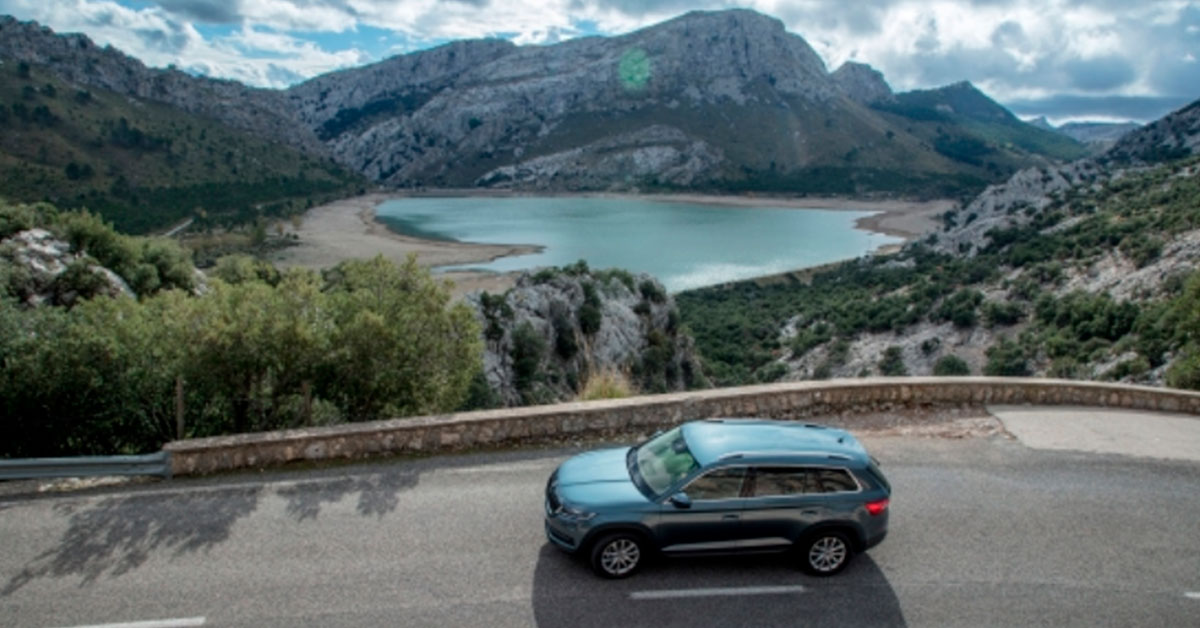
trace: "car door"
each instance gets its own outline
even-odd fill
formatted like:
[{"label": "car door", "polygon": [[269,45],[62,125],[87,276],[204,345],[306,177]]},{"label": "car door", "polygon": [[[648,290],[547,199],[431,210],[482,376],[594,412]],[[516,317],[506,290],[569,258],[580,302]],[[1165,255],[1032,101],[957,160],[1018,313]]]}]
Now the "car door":
[{"label": "car door", "polygon": [[730,548],[739,540],[740,520],[747,469],[739,466],[715,469],[702,474],[691,481],[680,491],[686,495],[689,503],[683,504],[667,499],[662,504],[657,534],[660,546],[664,552],[671,553],[722,551]]},{"label": "car door", "polygon": [[741,518],[743,527],[740,548],[769,550],[790,546],[806,529],[826,516],[827,506],[817,470],[808,467],[780,465],[756,467],[751,470],[752,479],[748,496],[745,500]]}]

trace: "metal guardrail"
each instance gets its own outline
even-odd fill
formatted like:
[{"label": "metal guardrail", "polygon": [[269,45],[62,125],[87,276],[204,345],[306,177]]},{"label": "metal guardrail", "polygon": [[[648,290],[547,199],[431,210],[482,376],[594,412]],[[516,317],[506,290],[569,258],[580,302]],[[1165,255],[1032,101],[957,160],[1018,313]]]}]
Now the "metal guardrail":
[{"label": "metal guardrail", "polygon": [[171,465],[170,452],[163,451],[152,454],[133,456],[108,456],[18,459],[0,459],[0,480],[32,479],[74,477],[121,476],[150,475],[171,478]]}]

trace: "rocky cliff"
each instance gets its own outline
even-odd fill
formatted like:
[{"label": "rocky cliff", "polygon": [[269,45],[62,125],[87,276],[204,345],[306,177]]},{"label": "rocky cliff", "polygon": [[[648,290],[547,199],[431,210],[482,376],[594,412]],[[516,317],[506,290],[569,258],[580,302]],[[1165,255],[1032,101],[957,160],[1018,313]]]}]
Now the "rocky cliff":
[{"label": "rocky cliff", "polygon": [[845,94],[852,100],[864,105],[895,102],[895,96],[881,72],[865,64],[853,62],[846,62],[830,76]]},{"label": "rocky cliff", "polygon": [[485,336],[484,377],[498,404],[513,406],[575,399],[593,375],[617,373],[629,380],[637,391],[648,393],[681,390],[706,384],[690,338],[679,326],[679,316],[672,298],[654,278],[617,271],[590,271],[581,263],[561,269],[547,269],[521,277],[514,288],[502,295],[473,294],[467,300],[475,309]]}]

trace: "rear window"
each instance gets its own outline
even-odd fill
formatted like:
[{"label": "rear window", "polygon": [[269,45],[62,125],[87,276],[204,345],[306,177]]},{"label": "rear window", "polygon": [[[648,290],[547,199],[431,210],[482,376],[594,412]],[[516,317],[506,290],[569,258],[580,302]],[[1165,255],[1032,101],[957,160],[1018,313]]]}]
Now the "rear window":
[{"label": "rear window", "polygon": [[843,469],[817,469],[818,480],[824,492],[828,493],[837,492],[854,492],[859,490],[858,484],[849,473],[849,472]]},{"label": "rear window", "polygon": [[761,467],[755,470],[753,495],[760,497],[847,492],[855,492],[859,490],[859,485],[846,469],[794,467]]}]

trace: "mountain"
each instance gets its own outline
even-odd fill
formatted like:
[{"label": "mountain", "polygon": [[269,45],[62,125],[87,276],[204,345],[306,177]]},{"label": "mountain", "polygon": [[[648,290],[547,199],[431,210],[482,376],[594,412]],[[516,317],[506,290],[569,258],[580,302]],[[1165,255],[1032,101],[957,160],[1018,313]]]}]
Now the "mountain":
[{"label": "mountain", "polygon": [[1029,125],[1045,130],[1060,133],[1101,152],[1108,149],[1123,136],[1131,131],[1138,129],[1142,125],[1132,122],[1117,123],[1103,122],[1070,122],[1057,127],[1052,124],[1043,116],[1027,121]]},{"label": "mountain", "polygon": [[33,22],[21,22],[10,16],[0,16],[0,58],[41,67],[64,82],[84,88],[100,89],[141,100],[164,103],[190,113],[221,121],[235,128],[283,143],[312,154],[322,155],[325,147],[311,132],[295,122],[282,94],[275,90],[249,88],[235,81],[217,80],[192,76],[175,69],[161,70],[148,68],[141,62],[110,46],[100,47],[83,34],[58,34]]},{"label": "mountain", "polygon": [[707,372],[720,385],[760,381],[872,375],[941,374],[1042,375],[1200,388],[1200,326],[1194,317],[1200,303],[1200,107],[1200,100],[1154,123],[1128,133],[1105,154],[1065,164],[1022,170],[1003,184],[991,186],[963,208],[945,213],[943,226],[897,254],[865,258],[771,282],[748,282],[676,295],[683,321],[693,332]]},{"label": "mountain", "polygon": [[301,211],[318,201],[352,194],[364,185],[362,178],[330,160],[323,144],[292,119],[280,92],[251,89],[236,83],[192,77],[174,70],[153,70],[112,48],[100,48],[83,35],[56,35],[50,29],[0,16],[0,162],[0,196],[15,201],[50,201],[62,208],[86,207],[101,214],[121,231],[139,233],[163,228],[191,217],[201,226],[250,222],[260,215],[285,215]]},{"label": "mountain", "polygon": [[1071,122],[1063,125],[1057,129],[1061,133],[1066,135],[1082,143],[1103,145],[1106,149],[1126,134],[1137,129],[1142,126],[1134,122],[1115,123],[1101,122]]},{"label": "mountain", "polygon": [[[747,10],[693,13],[619,37],[588,37],[548,46],[517,46],[501,41],[465,41],[323,76],[286,90],[297,117],[324,141],[339,161],[375,180],[395,186],[494,187],[529,189],[702,189],[855,194],[877,192],[940,195],[960,193],[1003,178],[1020,167],[1083,154],[1070,140],[1029,128],[968,84],[933,93],[952,101],[956,111],[915,120],[906,114],[928,105],[920,93],[893,96],[881,74],[865,65],[847,64],[831,75],[804,39],[785,30],[781,21]],[[999,111],[989,119],[982,110]]]},{"label": "mountain", "polygon": [[[280,92],[147,67],[113,48],[99,48],[83,35],[58,35],[38,25],[0,17],[0,59],[33,69],[32,80],[6,74],[7,103],[43,106],[69,130],[42,124],[32,143],[7,148],[10,171],[26,169],[16,190],[0,190],[19,199],[50,198],[74,205],[106,188],[146,187],[134,196],[143,201],[154,188],[232,181],[251,169],[258,180],[347,180],[323,161],[329,156],[354,173],[388,186],[491,187],[530,190],[693,190],[862,195],[963,196],[1000,181],[1021,168],[1082,155],[1083,148],[1069,139],[1027,126],[967,82],[935,90],[893,94],[882,75],[865,64],[849,63],[831,74],[804,39],[786,31],[781,21],[747,10],[691,13],[623,36],[581,38],[546,46],[518,46],[503,40],[463,41],[317,77]],[[198,143],[177,151],[160,142],[136,155],[151,166],[144,185],[133,181],[142,170],[112,151],[112,131],[122,118],[144,136]],[[38,90],[44,82],[67,95],[87,91],[106,107],[89,119],[86,105],[62,98],[41,103]],[[213,123],[229,131],[220,144],[203,144],[196,129]],[[195,194],[169,202],[172,217],[187,215],[195,207]],[[96,178],[89,188],[65,171],[73,163]],[[263,163],[275,144],[288,167]],[[133,217],[139,204],[125,202],[118,212]],[[307,159],[308,169],[302,178],[294,161]],[[268,199],[240,204],[242,213]],[[191,178],[171,171],[180,162]]]}]

